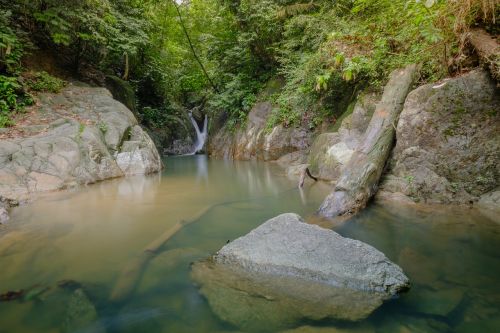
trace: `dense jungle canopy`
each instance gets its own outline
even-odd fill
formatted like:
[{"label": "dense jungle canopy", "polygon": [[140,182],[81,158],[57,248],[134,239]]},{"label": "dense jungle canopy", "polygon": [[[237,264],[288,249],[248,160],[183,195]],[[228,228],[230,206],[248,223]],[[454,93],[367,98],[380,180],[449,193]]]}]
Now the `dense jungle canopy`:
[{"label": "dense jungle canopy", "polygon": [[[240,126],[264,87],[274,81],[281,89],[270,89],[270,96],[276,106],[268,126],[281,123],[286,126],[305,125],[313,129],[326,119],[334,122],[343,112],[356,93],[367,86],[380,87],[392,69],[411,63],[423,63],[422,81],[430,81],[460,71],[470,65],[465,35],[470,28],[478,25],[493,33],[499,33],[495,20],[500,6],[496,0],[320,0],[303,1],[287,0],[112,0],[0,0],[0,126],[12,125],[12,113],[22,112],[23,106],[33,102],[32,95],[35,91],[56,90],[64,83],[55,77],[74,78],[102,86],[107,76],[117,76],[131,84],[135,92],[138,113],[143,123],[151,128],[167,127],[175,115],[197,106],[232,129]],[[33,62],[42,62],[50,58],[55,64],[49,73],[31,71]],[[57,69],[65,69],[62,75]]]}]

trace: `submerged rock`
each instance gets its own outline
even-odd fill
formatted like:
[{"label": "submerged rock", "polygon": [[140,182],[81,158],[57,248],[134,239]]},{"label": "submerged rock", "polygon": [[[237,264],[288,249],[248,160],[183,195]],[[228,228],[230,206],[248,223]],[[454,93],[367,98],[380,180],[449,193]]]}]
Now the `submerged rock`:
[{"label": "submerged rock", "polygon": [[385,257],[383,253],[364,243],[343,237],[333,231],[307,224],[296,214],[284,214],[269,220],[248,234],[224,246],[211,260],[195,263],[192,268],[192,278],[200,287],[200,291],[207,299],[214,312],[222,319],[247,330],[255,331],[289,327],[304,318],[315,320],[330,318],[355,321],[366,317],[386,300],[409,288],[409,281],[400,268]]},{"label": "submerged rock", "polygon": [[464,291],[458,288],[450,289],[433,290],[426,288],[416,288],[414,293],[411,293],[402,300],[402,304],[413,311],[413,312],[446,317],[458,307],[464,298]]},{"label": "submerged rock", "polygon": [[92,332],[100,333],[105,331],[103,327],[98,322],[99,318],[95,307],[81,287],[80,288],[75,290],[71,296],[67,305],[66,316],[64,323],[64,332],[72,332],[85,331],[90,328]]},{"label": "submerged rock", "polygon": [[320,282],[288,276],[281,276],[250,272],[218,264],[212,261],[204,261],[193,264],[191,276],[200,288],[200,292],[205,296],[212,310],[219,318],[236,326],[245,331],[260,332],[274,331],[295,326],[303,320],[319,320],[330,318],[342,320],[355,321],[365,318],[383,303],[385,295],[381,293],[370,293],[353,290],[346,288],[334,287]]}]

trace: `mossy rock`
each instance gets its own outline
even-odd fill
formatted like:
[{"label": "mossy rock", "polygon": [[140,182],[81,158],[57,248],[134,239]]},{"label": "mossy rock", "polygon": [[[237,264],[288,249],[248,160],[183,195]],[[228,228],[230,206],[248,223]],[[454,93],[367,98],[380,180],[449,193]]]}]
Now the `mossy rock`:
[{"label": "mossy rock", "polygon": [[137,113],[136,99],[134,90],[130,83],[121,79],[120,77],[110,75],[106,77],[106,87],[109,89],[113,96],[113,98],[121,102],[135,114]]}]

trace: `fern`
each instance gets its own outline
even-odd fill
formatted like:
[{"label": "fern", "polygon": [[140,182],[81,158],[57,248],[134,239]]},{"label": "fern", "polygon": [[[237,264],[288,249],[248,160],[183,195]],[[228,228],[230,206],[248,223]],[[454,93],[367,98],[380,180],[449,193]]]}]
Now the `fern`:
[{"label": "fern", "polygon": [[284,6],[279,9],[277,13],[277,17],[281,19],[286,19],[286,18],[310,12],[318,8],[318,6],[311,1],[312,2],[306,3],[300,3],[288,5]]}]

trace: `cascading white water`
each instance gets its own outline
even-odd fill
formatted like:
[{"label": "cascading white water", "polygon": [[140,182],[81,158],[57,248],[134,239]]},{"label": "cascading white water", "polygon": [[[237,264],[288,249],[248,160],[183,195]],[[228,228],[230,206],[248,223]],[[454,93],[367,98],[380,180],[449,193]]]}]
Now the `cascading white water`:
[{"label": "cascading white water", "polygon": [[194,128],[196,132],[197,137],[195,142],[194,149],[192,153],[193,155],[202,150],[205,144],[207,138],[208,118],[206,114],[204,118],[203,130],[200,130],[198,124],[194,118],[193,119],[192,113],[189,113],[189,117]]}]

